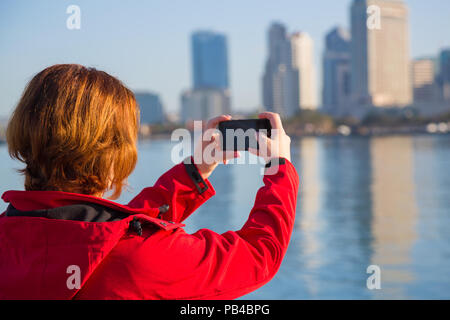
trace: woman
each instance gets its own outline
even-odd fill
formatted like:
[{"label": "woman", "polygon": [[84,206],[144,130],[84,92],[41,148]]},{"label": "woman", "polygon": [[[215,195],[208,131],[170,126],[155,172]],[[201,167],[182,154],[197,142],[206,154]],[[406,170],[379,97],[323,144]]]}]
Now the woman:
[{"label": "woman", "polygon": [[[277,272],[287,248],[293,228],[299,177],[290,161],[290,139],[284,132],[278,114],[264,113],[260,116],[270,119],[273,128],[280,129],[276,139],[264,138],[270,152],[273,143],[279,142],[277,152],[272,151],[268,164],[279,163],[277,173],[264,176],[264,186],[258,191],[254,206],[245,225],[238,232],[230,231],[220,235],[204,228],[191,235],[184,232],[182,222],[201,205],[216,193],[207,178],[217,166],[217,162],[180,163],[161,176],[153,187],[144,188],[127,206],[102,198],[111,191],[110,199],[117,199],[137,161],[136,148],[139,114],[134,95],[119,81],[106,73],[78,65],[55,65],[40,72],[29,83],[10,120],[7,131],[7,140],[10,155],[24,163],[25,191],[6,191],[1,198],[10,205],[0,218],[0,299],[232,299],[248,293],[267,283]],[[219,122],[229,120],[230,116],[222,116],[209,121],[208,128],[214,128]],[[203,147],[216,142],[212,139],[203,143]]]}]

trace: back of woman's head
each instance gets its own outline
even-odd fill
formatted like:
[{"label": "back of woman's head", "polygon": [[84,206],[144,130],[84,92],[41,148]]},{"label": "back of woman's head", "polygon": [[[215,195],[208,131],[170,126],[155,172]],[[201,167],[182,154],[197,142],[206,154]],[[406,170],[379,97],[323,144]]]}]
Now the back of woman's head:
[{"label": "back of woman's head", "polygon": [[10,156],[24,162],[25,168],[20,170],[25,176],[25,190],[47,190],[71,192],[94,195],[113,189],[112,199],[119,196],[127,178],[133,170],[137,161],[136,143],[139,119],[139,112],[133,93],[118,80],[104,72],[74,64],[66,64],[49,67],[37,74],[27,86],[9,122],[6,134]]}]

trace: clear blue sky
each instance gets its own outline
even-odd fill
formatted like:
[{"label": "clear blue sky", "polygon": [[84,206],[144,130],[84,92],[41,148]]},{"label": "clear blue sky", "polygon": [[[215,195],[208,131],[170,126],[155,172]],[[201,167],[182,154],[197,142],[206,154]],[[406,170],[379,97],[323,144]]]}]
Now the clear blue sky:
[{"label": "clear blue sky", "polygon": [[[216,1],[208,0],[153,0],[149,1],[139,0],[128,1],[112,0],[0,0],[0,116],[8,115],[17,101],[27,81],[37,72],[47,66],[58,63],[78,63],[99,68],[120,78],[132,89],[144,89],[159,93],[168,111],[178,111],[180,91],[191,87],[191,74],[189,37],[192,31],[200,29],[209,29],[227,33],[229,43],[230,75],[233,103],[236,109],[245,110],[252,109],[260,104],[260,82],[266,55],[265,32],[272,21],[284,22],[289,31],[301,30],[310,33],[315,43],[315,56],[319,82],[321,70],[320,64],[323,47],[323,38],[326,32],[335,25],[349,26],[349,12],[350,0],[239,0]],[[441,48],[450,46],[450,0],[407,0],[411,13],[411,48],[413,57],[436,55]],[[81,7],[81,30],[67,30],[66,25],[66,9],[71,3]]]}]

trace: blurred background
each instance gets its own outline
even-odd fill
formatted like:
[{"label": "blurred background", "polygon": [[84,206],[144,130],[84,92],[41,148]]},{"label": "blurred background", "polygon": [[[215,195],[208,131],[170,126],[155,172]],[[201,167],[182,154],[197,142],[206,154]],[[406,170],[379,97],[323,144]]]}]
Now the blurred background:
[{"label": "blurred background", "polygon": [[[141,119],[138,166],[129,180],[130,188],[118,201],[125,204],[173,165],[170,152],[176,143],[170,140],[172,130],[182,127],[191,128],[193,120],[204,120],[226,112],[240,118],[255,117],[258,112],[268,110],[280,113],[287,132],[292,136],[292,160],[299,173],[301,182],[294,233],[287,255],[278,274],[269,284],[244,298],[263,299],[450,299],[450,35],[450,2],[413,0],[229,1],[103,1],[2,0],[0,4],[0,190],[23,189],[23,178],[15,171],[22,166],[8,157],[4,134],[7,121],[27,82],[44,67],[59,63],[76,63],[106,71],[122,80],[135,94],[141,108]],[[218,167],[211,180],[218,193],[186,221],[188,232],[208,227],[218,232],[240,228],[247,218],[255,195],[262,182],[259,165],[230,165]],[[381,289],[369,290],[366,285],[370,264],[381,268]]]}]

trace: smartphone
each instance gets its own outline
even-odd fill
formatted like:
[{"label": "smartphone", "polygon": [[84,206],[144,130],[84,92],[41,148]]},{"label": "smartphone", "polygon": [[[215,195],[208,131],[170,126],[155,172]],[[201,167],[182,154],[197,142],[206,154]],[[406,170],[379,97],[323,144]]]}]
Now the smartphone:
[{"label": "smartphone", "polygon": [[261,131],[271,138],[271,128],[270,120],[266,119],[247,119],[245,120],[232,120],[220,122],[218,125],[218,129],[222,135],[222,150],[227,151],[248,151],[250,147],[259,151],[259,146],[254,133]]}]

